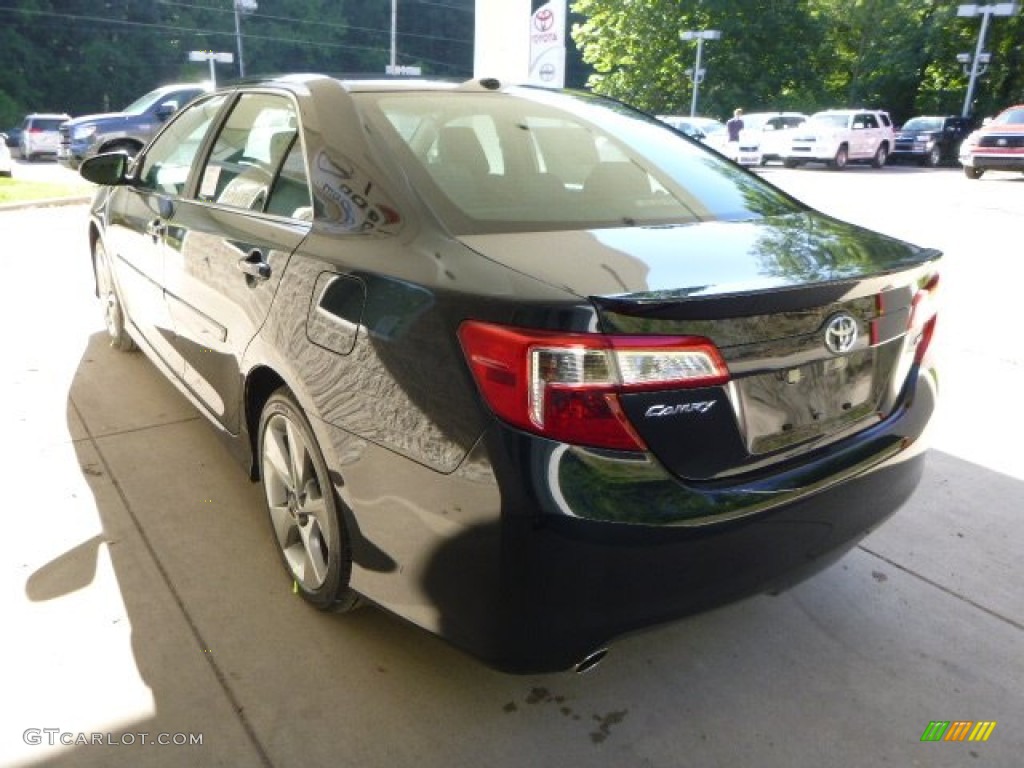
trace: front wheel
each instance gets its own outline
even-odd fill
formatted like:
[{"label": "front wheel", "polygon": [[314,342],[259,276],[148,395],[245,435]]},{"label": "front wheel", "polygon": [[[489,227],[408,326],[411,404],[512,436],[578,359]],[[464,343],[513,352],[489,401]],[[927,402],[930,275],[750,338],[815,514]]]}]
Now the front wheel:
[{"label": "front wheel", "polygon": [[345,611],[356,606],[359,597],[350,589],[351,553],[340,510],[341,502],[334,492],[327,466],[308,420],[290,392],[282,387],[269,398],[261,414],[258,450],[263,488],[273,534],[280,554],[297,593],[320,610]]},{"label": "front wheel", "polygon": [[123,352],[130,352],[136,350],[136,344],[126,330],[127,317],[116,285],[113,278],[110,262],[102,242],[97,240],[94,247],[94,266],[97,294],[101,302],[104,322],[110,341],[111,346]]},{"label": "front wheel", "polygon": [[876,151],[872,160],[872,167],[879,169],[885,165],[888,155],[888,150],[885,144],[880,144]]},{"label": "front wheel", "polygon": [[848,152],[847,147],[844,145],[839,147],[833,159],[830,161],[829,166],[834,170],[844,170],[848,162]]},{"label": "front wheel", "polygon": [[970,166],[964,166],[963,170],[965,175],[968,179],[975,180],[980,179],[984,172],[984,170],[982,169]]},{"label": "front wheel", "polygon": [[942,154],[940,146],[934,146],[929,152],[925,159],[924,164],[926,166],[932,168],[938,167],[942,161]]}]

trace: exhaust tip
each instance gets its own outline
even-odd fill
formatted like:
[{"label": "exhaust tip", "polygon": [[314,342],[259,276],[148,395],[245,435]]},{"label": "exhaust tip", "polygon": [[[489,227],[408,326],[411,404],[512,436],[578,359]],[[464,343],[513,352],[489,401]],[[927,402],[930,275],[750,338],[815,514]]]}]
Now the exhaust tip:
[{"label": "exhaust tip", "polygon": [[577,674],[583,674],[592,670],[602,662],[607,655],[608,649],[600,649],[593,652],[585,657],[573,667],[573,671]]}]

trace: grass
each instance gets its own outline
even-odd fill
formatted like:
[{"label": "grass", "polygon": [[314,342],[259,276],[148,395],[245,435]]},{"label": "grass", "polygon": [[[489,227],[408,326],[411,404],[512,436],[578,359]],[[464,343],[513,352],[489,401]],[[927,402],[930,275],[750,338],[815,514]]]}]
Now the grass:
[{"label": "grass", "polygon": [[0,204],[60,198],[88,196],[95,187],[84,180],[78,183],[61,183],[32,181],[15,178],[0,177]]}]

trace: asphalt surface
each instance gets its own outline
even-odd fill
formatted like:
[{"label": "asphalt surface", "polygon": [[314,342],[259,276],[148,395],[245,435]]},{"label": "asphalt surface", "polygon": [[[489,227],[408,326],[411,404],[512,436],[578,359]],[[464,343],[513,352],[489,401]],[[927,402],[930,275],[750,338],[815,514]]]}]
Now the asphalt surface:
[{"label": "asphalt surface", "polygon": [[[1024,452],[1020,451],[1024,353],[1015,324],[1022,280],[1020,233],[1024,224],[1024,178],[996,175],[971,183],[955,171],[850,169],[842,174],[769,168],[761,173],[821,209],[946,251],[939,347],[943,360],[943,401],[924,483],[909,505],[837,564],[783,595],[760,597],[619,641],[603,664],[586,675],[508,676],[489,670],[439,640],[372,608],[344,616],[318,614],[295,597],[279,565],[256,486],[252,486],[196,412],[141,355],[122,355],[108,347],[91,290],[83,205],[0,212],[0,254],[5,290],[0,302],[2,473],[7,523],[0,559],[0,611],[6,640],[0,662],[0,766],[419,766],[426,768],[522,766],[759,766],[1021,766],[1024,752]],[[921,742],[930,721],[996,721],[988,742]]]}]

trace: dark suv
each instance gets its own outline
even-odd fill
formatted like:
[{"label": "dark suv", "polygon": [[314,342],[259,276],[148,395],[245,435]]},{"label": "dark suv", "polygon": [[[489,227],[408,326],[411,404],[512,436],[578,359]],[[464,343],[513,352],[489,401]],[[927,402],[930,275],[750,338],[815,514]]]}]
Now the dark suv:
[{"label": "dark suv", "polygon": [[143,147],[173,113],[197,96],[209,90],[203,84],[191,83],[164,86],[148,93],[125,108],[122,112],[88,115],[65,122],[60,128],[60,145],[57,152],[59,162],[76,170],[86,158],[105,152],[122,151],[133,156]]},{"label": "dark suv", "polygon": [[952,116],[917,116],[907,121],[896,134],[893,149],[890,156],[890,162],[908,161],[931,167],[947,164],[955,164],[959,145],[970,129],[970,122],[968,118]]}]

